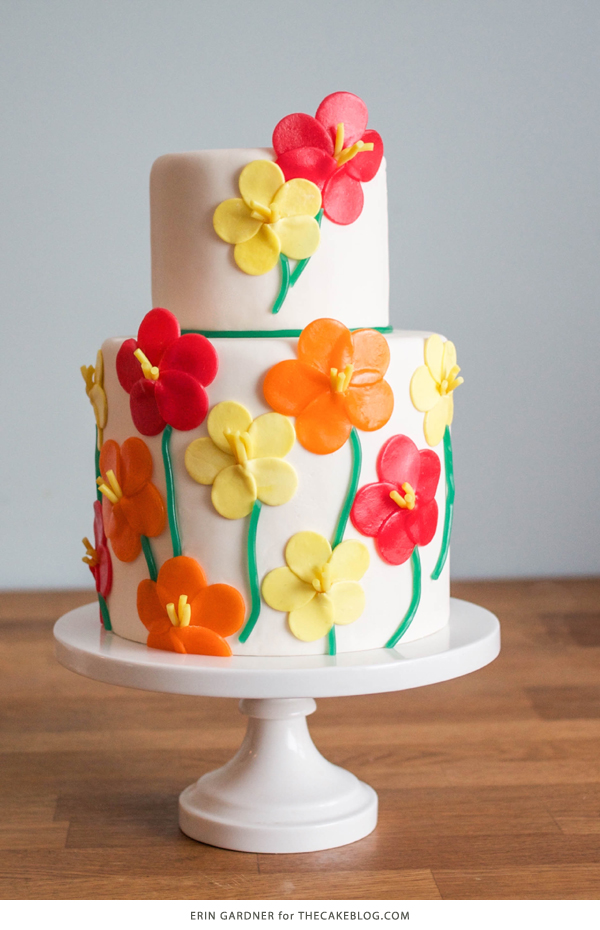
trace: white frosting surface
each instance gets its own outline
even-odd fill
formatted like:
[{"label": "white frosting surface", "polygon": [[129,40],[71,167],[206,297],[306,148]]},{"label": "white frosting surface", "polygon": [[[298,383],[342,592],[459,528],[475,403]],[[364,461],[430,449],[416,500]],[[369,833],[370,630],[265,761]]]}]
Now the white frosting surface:
[{"label": "white frosting surface", "polygon": [[320,244],[295,286],[289,292],[281,311],[274,316],[270,311],[280,287],[280,266],[261,276],[246,275],[235,265],[232,246],[220,240],[213,228],[212,219],[215,208],[226,199],[239,197],[238,180],[242,168],[254,159],[275,159],[272,149],[228,149],[164,155],[154,163],[150,179],[153,306],[165,307],[177,316],[183,329],[226,330],[256,330],[303,329],[310,321],[322,317],[336,318],[350,328],[387,326],[389,322],[389,284],[386,171],[384,159],[374,180],[363,184],[364,206],[361,216],[349,226],[338,226],[323,217]]},{"label": "white frosting surface", "polygon": [[[263,506],[258,527],[257,548],[258,570],[260,582],[271,569],[285,565],[284,548],[291,535],[310,529],[332,538],[351,475],[351,452],[349,443],[331,455],[313,455],[297,443],[287,457],[298,473],[300,487],[291,502],[278,507]],[[250,602],[246,558],[246,543],[249,518],[232,521],[219,516],[211,503],[211,488],[197,484],[184,469],[184,452],[191,441],[207,434],[205,422],[196,430],[172,433],[171,446],[183,553],[200,561],[209,583],[230,583],[243,594],[249,614]],[[371,538],[361,536],[349,521],[345,537],[359,539],[370,549],[371,565],[362,581],[366,596],[366,610],[356,622],[336,629],[338,653],[382,647],[397,628],[408,607],[412,593],[411,562],[392,567],[381,560]],[[254,417],[270,411],[262,395],[262,381],[267,370],[283,359],[296,357],[297,340],[280,338],[232,339],[223,338],[213,340],[219,359],[219,373],[208,389],[211,407],[220,402],[234,400],[244,404]],[[392,358],[386,377],[395,395],[395,408],[388,425],[373,433],[359,432],[364,457],[359,486],[378,480],[375,465],[380,448],[389,437],[403,432],[424,449],[423,415],[413,407],[409,394],[410,377],[423,362],[424,341],[429,333],[397,332],[387,336]],[[445,495],[444,459],[441,445],[436,450],[441,460],[442,471],[436,497],[439,510],[438,528],[432,543],[420,549],[423,588],[418,613],[399,645],[432,634],[447,624],[449,613],[449,561],[436,583],[429,578],[438,556],[442,536]],[[116,375],[115,358],[123,339],[109,339],[103,345],[109,416],[104,438],[123,443],[129,436],[139,436],[148,444],[154,460],[153,480],[166,502],[166,489],[161,451],[161,435],[154,437],[141,436],[132,424],[128,394],[121,388]],[[260,618],[246,644],[238,643],[236,635],[228,640],[235,655],[321,655],[326,649],[324,640],[304,644],[289,632],[286,614],[270,609],[263,601]],[[138,617],[136,606],[137,586],[148,574],[143,554],[133,563],[121,563],[113,554],[114,583],[108,602],[114,632],[126,638],[145,643],[147,632]],[[151,545],[158,566],[173,555],[168,527]]]}]

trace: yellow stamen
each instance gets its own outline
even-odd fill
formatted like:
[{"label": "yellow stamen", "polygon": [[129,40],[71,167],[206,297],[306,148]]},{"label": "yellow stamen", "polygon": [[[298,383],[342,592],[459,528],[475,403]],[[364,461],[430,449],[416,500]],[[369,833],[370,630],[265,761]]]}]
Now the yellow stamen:
[{"label": "yellow stamen", "polygon": [[353,364],[347,364],[344,370],[340,372],[335,368],[330,368],[330,386],[333,393],[344,393],[348,388],[350,384],[354,369]]},{"label": "yellow stamen", "polygon": [[135,350],[134,355],[140,362],[145,379],[156,381],[159,378],[159,369],[157,366],[153,366],[142,350],[138,348]]},{"label": "yellow stamen", "polygon": [[364,143],[361,139],[353,145],[342,151],[337,158],[338,167],[340,167],[362,152],[374,151],[374,143]]},{"label": "yellow stamen", "polygon": [[315,577],[312,582],[313,587],[317,593],[328,593],[332,586],[332,577],[331,566],[329,563],[325,563],[321,568],[315,571]]},{"label": "yellow stamen", "polygon": [[274,222],[272,209],[254,200],[250,201],[251,214],[252,218],[268,223]]},{"label": "yellow stamen", "polygon": [[414,509],[416,501],[416,493],[412,487],[407,481],[401,487],[405,493],[404,497],[396,490],[391,491],[389,497],[402,509],[407,509],[411,510]]},{"label": "yellow stamen", "polygon": [[92,546],[88,538],[86,536],[82,541],[86,549],[86,556],[82,557],[82,561],[91,567],[95,567],[99,563],[96,550]]},{"label": "yellow stamen", "polygon": [[337,123],[335,144],[334,153],[334,157],[337,160],[343,149],[344,135],[344,126],[343,122]]},{"label": "yellow stamen", "polygon": [[173,602],[166,605],[167,614],[172,624],[176,627],[184,627],[189,626],[191,618],[191,607],[187,601],[187,595],[183,594],[179,596],[177,610]]},{"label": "yellow stamen", "polygon": [[225,429],[224,434],[229,444],[232,454],[236,460],[237,465],[246,466],[251,455],[251,439],[248,432],[233,431],[229,429]]},{"label": "yellow stamen", "polygon": [[122,490],[117,480],[113,470],[108,470],[106,473],[106,477],[109,483],[110,487],[105,483],[103,478],[101,477],[96,480],[98,487],[102,494],[106,496],[115,505],[123,496]]},{"label": "yellow stamen", "polygon": [[102,478],[98,478],[96,483],[97,483],[99,489],[104,496],[114,504],[117,503],[119,498],[116,495],[104,482]]}]

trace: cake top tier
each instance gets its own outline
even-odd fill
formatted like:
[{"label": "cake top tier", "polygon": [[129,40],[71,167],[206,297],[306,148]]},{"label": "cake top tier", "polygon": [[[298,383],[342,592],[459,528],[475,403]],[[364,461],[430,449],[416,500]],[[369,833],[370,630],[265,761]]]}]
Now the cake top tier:
[{"label": "cake top tier", "polygon": [[177,316],[183,329],[209,331],[246,331],[301,330],[314,319],[331,316],[351,328],[387,326],[389,285],[385,162],[380,136],[366,127],[366,107],[354,94],[333,94],[320,105],[316,118],[300,113],[283,118],[274,130],[272,149],[213,150],[161,156],[153,165],[150,184],[152,253],[152,297],[154,306],[165,306]]}]

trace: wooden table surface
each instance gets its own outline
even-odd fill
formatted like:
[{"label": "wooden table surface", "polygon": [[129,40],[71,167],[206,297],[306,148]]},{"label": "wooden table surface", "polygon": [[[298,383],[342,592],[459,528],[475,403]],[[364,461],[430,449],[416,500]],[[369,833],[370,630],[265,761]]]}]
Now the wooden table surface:
[{"label": "wooden table surface", "polygon": [[380,799],[380,824],[371,836],[346,847],[309,854],[260,855],[223,850],[196,843],[179,832],[177,820],[177,794],[194,779],[229,760],[241,742],[245,725],[236,701],[155,694],[109,686],[80,677],[59,666],[53,655],[52,622],[63,612],[91,599],[90,591],[5,593],[0,597],[0,898],[290,899],[600,898],[600,579],[457,583],[452,593],[495,611],[502,623],[503,651],[492,665],[464,678],[408,692],[320,700],[309,725],[316,744],[330,760],[347,768],[376,788]]}]

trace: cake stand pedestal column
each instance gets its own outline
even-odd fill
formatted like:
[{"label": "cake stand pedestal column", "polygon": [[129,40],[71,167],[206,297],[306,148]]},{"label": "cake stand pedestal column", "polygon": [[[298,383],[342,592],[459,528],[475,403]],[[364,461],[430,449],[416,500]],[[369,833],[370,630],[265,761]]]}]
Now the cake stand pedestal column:
[{"label": "cake stand pedestal column", "polygon": [[309,734],[306,717],[317,709],[313,698],[245,699],[240,702],[240,711],[249,717],[246,736],[237,754],[223,767],[207,774],[182,792],[179,803],[179,821],[182,831],[194,839],[213,845],[255,852],[307,852],[351,843],[369,834],[376,827],[378,802],[376,792],[349,772],[328,762],[318,751]]},{"label": "cake stand pedestal column", "polygon": [[500,649],[499,623],[491,613],[473,604],[451,598],[449,625],[431,636],[390,649],[304,657],[209,657],[162,652],[121,638],[100,628],[96,602],[68,613],[54,627],[57,659],[66,667],[85,676],[112,684],[160,692],[218,697],[241,698],[240,710],[249,717],[248,729],[240,750],[229,763],[185,789],[180,796],[179,813],[181,830],[194,839],[216,846],[258,853],[306,852],[335,847],[359,840],[376,828],[377,796],[373,789],[345,770],[328,762],[316,749],[309,734],[306,719],[316,708],[314,697],[334,697],[403,690],[441,682],[473,672],[494,660]]}]

